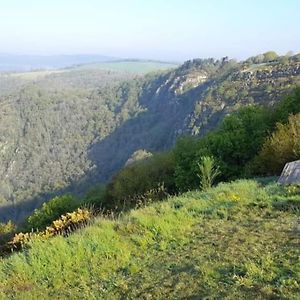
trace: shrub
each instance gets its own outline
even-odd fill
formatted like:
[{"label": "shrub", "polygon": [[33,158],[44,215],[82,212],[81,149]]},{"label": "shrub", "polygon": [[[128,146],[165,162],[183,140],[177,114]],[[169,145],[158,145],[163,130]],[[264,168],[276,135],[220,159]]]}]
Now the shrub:
[{"label": "shrub", "polygon": [[[105,199],[104,207],[108,209],[115,209],[120,210],[135,207],[139,198],[146,198],[147,192],[154,191],[163,185],[165,193],[174,193],[175,189],[174,176],[174,157],[172,152],[167,152],[165,153],[160,153],[156,154],[151,157],[144,160],[132,163],[124,168],[115,176],[107,187]],[[161,193],[157,193],[156,196],[161,195]]]},{"label": "shrub", "polygon": [[286,187],[286,189],[287,195],[291,196],[292,194],[292,196],[296,195],[300,195],[300,184],[292,184]]},{"label": "shrub", "polygon": [[173,149],[175,160],[175,167],[174,178],[177,190],[183,192],[189,190],[196,189],[199,185],[199,178],[197,177],[198,169],[197,163],[202,155],[210,155],[209,151],[206,147],[205,143],[206,139],[197,139],[193,137],[189,136],[181,136],[177,141],[174,150]]},{"label": "shrub", "polygon": [[16,225],[10,220],[6,223],[0,223],[0,235],[9,233],[14,231],[16,227]]},{"label": "shrub", "polygon": [[83,204],[88,206],[92,206],[98,208],[102,208],[105,197],[106,189],[104,185],[99,185],[92,187],[86,194],[83,200]]},{"label": "shrub", "polygon": [[6,244],[4,243],[7,242],[13,234],[16,228],[16,225],[11,221],[6,222],[8,223],[0,223],[0,245]]},{"label": "shrub", "polygon": [[13,238],[8,244],[11,250],[18,250],[22,248],[27,245],[34,240],[38,239],[42,240],[46,240],[53,236],[60,235],[67,235],[76,229],[85,225],[91,220],[93,214],[88,208],[82,209],[78,208],[78,209],[70,213],[61,216],[56,220],[53,221],[51,225],[47,227],[44,231],[40,232],[31,232],[23,233],[21,232],[16,234]]},{"label": "shrub", "polygon": [[284,211],[288,211],[299,212],[300,210],[300,195],[294,195],[292,196],[278,196],[274,197],[273,202],[273,207],[279,210]]},{"label": "shrub", "polygon": [[290,115],[300,113],[300,87],[294,89],[291,93],[284,97],[274,108],[274,110],[272,118],[273,126],[275,127],[277,122],[278,123],[287,123]]},{"label": "shrub", "polygon": [[260,165],[261,173],[273,175],[280,174],[285,164],[288,162],[296,160],[300,158],[300,113],[289,117],[288,124],[278,124],[275,132],[267,139],[262,148],[257,159],[258,162],[257,165]]},{"label": "shrub", "polygon": [[196,139],[185,137],[179,139],[174,149],[175,157],[175,180],[177,188],[181,191],[185,191],[197,188],[199,184],[198,173],[198,163],[202,156],[213,156],[220,167],[221,174],[220,179],[223,180],[235,179],[241,177],[245,172],[245,167],[255,156],[260,150],[268,133],[270,126],[270,119],[265,109],[255,106],[251,106],[241,109],[236,113],[225,118],[218,129],[211,132],[201,139]]},{"label": "shrub", "polygon": [[263,54],[264,58],[264,62],[271,62],[277,59],[278,58],[278,54],[276,52],[272,51],[269,51]]},{"label": "shrub", "polygon": [[43,204],[41,208],[35,210],[31,216],[29,216],[26,222],[26,227],[28,230],[35,229],[42,230],[52,223],[54,220],[58,219],[61,215],[72,211],[78,207],[79,205],[78,201],[70,194],[65,194],[67,195],[58,196]]}]

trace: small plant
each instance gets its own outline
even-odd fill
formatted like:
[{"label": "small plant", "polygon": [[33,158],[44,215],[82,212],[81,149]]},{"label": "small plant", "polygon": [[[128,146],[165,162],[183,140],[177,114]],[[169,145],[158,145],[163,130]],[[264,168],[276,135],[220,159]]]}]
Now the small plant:
[{"label": "small plant", "polygon": [[0,254],[5,247],[2,245],[4,245],[12,238],[14,234],[16,229],[16,225],[11,221],[6,222],[8,223],[0,223]]},{"label": "small plant", "polygon": [[156,188],[153,188],[147,191],[143,194],[142,195],[138,195],[127,200],[129,203],[132,202],[135,204],[135,208],[143,207],[147,205],[149,205],[154,202],[160,201],[167,198],[169,195],[164,185],[164,183],[160,184],[158,184]]},{"label": "small plant", "polygon": [[6,223],[0,223],[0,235],[9,233],[14,231],[16,227],[16,225],[10,220]]},{"label": "small plant", "polygon": [[78,208],[78,209],[71,213],[67,213],[67,214],[61,216],[59,219],[52,222],[51,226],[47,227],[42,233],[42,235],[49,236],[57,235],[59,234],[68,235],[69,232],[71,232],[80,226],[85,225],[86,225],[89,220],[90,220],[92,216],[92,212],[88,209],[82,209]]},{"label": "small plant", "polygon": [[209,156],[202,156],[201,159],[200,163],[198,163],[199,171],[198,176],[200,179],[200,186],[201,190],[206,191],[210,188],[211,188],[216,178],[220,173],[219,168],[215,163],[215,161],[213,157]]},{"label": "small plant", "polygon": [[27,244],[34,238],[38,235],[32,232],[28,233],[25,233],[21,232],[16,234],[15,235],[11,241],[7,244],[11,247],[12,252],[14,250],[18,250],[22,248]]},{"label": "small plant", "polygon": [[300,193],[300,184],[293,184],[286,187],[286,192],[288,196],[299,195]]}]

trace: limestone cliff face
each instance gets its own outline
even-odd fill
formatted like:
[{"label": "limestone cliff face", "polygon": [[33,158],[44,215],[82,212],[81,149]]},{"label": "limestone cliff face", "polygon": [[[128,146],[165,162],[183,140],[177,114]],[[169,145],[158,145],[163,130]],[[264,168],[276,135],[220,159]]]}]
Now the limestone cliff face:
[{"label": "limestone cliff face", "polygon": [[291,89],[300,84],[300,62],[293,62],[289,64],[282,64],[279,62],[266,63],[250,65],[227,60],[220,61],[194,60],[186,63],[177,69],[160,78],[160,82],[153,95],[148,96],[148,101],[158,100],[161,102],[180,106],[184,101],[187,113],[181,121],[176,123],[181,125],[174,128],[175,135],[182,134],[203,135],[210,130],[216,127],[219,121],[226,115],[244,105],[259,104],[272,105]]}]

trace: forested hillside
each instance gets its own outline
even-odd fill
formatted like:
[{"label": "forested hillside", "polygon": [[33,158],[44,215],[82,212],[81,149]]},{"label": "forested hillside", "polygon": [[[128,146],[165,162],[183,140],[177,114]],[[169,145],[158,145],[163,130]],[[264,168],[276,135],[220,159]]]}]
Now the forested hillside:
[{"label": "forested hillside", "polygon": [[[134,72],[109,71],[83,68],[46,73],[2,74],[0,78],[0,196],[2,217],[19,219],[35,208],[51,194],[68,191],[79,192],[96,183],[105,182],[118,170],[123,167],[131,156],[138,150],[155,151],[169,149],[175,142],[177,137],[183,134],[202,136],[217,126],[222,118],[243,106],[257,103],[267,105],[273,105],[285,94],[300,83],[300,55],[289,57],[278,57],[267,53],[242,62],[230,60],[198,59],[186,62],[177,69],[149,74],[144,76],[136,76]],[[17,205],[27,202],[26,209]]]}]

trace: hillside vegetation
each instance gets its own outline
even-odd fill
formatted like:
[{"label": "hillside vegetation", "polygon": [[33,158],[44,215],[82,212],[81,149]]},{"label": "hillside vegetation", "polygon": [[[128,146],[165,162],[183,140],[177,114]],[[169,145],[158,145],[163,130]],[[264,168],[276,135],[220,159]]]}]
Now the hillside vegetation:
[{"label": "hillside vegetation", "polygon": [[[172,71],[149,74],[144,77],[134,76],[128,81],[123,81],[122,74],[105,71],[101,87],[95,89],[83,80],[82,71],[60,72],[37,75],[36,81],[17,87],[14,94],[4,93],[3,99],[7,101],[3,114],[1,163],[4,167],[0,192],[4,195],[1,216],[8,221],[0,223],[0,296],[4,299],[181,299],[296,299],[300,298],[299,238],[300,184],[284,186],[278,185],[276,179],[286,162],[300,159],[300,88],[296,87],[300,68],[298,57],[277,57],[273,51],[240,63],[227,60],[193,60]],[[239,82],[225,101],[228,85],[233,86],[234,82]],[[268,90],[263,83],[274,82],[274,90]],[[202,113],[197,117],[195,104],[199,101]],[[62,78],[67,82],[65,88],[57,89]],[[242,94],[241,86],[247,87],[247,94]],[[16,224],[9,219],[20,220],[24,221]],[[193,127],[188,121],[194,115]],[[24,201],[36,195],[40,197]]]},{"label": "hillside vegetation", "polygon": [[296,299],[300,298],[299,229],[299,209],[300,199],[299,188],[285,188],[272,183],[264,187],[254,181],[243,180],[220,185],[206,192],[194,191],[134,210],[117,218],[109,217],[98,217],[88,226],[67,237],[60,236],[44,241],[34,241],[22,251],[0,261],[0,294],[3,299],[127,299],[260,299]]},{"label": "hillside vegetation", "polygon": [[[267,53],[243,62],[238,62],[224,58],[220,60],[208,59],[196,59],[185,63],[176,69],[139,76],[133,73],[98,69],[69,69],[62,72],[38,73],[28,77],[28,74],[2,74],[0,79],[3,83],[0,93],[0,189],[1,220],[21,220],[47,199],[62,193],[72,192],[80,196],[91,186],[101,183],[107,184],[137,151],[155,152],[168,150],[174,146],[178,137],[185,134],[201,138],[220,125],[225,116],[239,111],[243,107],[251,105],[273,106],[298,85],[300,72],[299,55],[288,57],[279,57]],[[233,147],[229,147],[228,152],[219,155],[217,148],[220,144],[208,138],[203,141],[209,141],[209,151],[223,164],[223,173],[229,178],[236,178],[246,171],[233,167],[240,159],[240,164],[248,163],[251,159],[250,154],[238,156],[232,163],[228,164],[228,158]],[[258,151],[267,134],[273,127],[266,124],[265,129],[260,129],[265,135],[260,135],[260,139],[252,143],[251,150]],[[182,191],[195,187],[195,183],[183,185],[177,180],[177,185]],[[223,126],[223,131],[229,131],[235,123],[231,121]],[[183,171],[176,167],[177,173]]]}]

